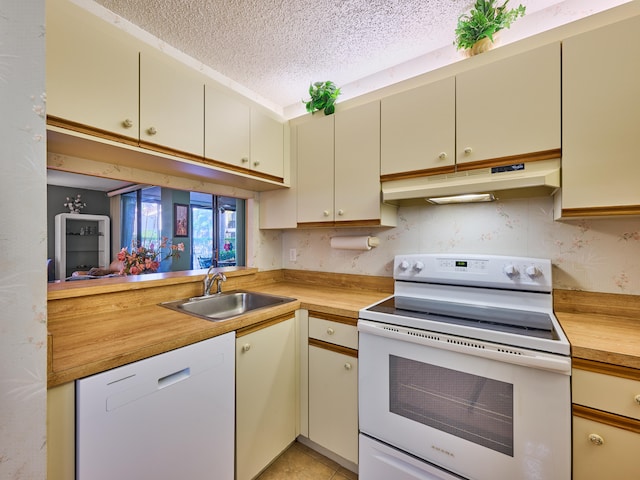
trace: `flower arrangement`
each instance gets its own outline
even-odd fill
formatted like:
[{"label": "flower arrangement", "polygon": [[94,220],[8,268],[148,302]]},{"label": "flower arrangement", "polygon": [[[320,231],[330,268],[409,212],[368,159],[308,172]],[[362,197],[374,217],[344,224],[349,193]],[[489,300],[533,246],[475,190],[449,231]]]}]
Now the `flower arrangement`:
[{"label": "flower arrangement", "polygon": [[166,248],[168,244],[168,237],[163,237],[157,251],[153,243],[146,247],[142,246],[133,248],[130,252],[124,246],[116,257],[122,264],[119,274],[124,275],[137,275],[145,272],[149,273],[156,272],[159,267],[161,260],[165,260],[172,257],[180,258],[180,252],[184,252],[184,243],[179,243],[176,245],[170,245],[168,254],[164,258],[159,259],[162,249]]},{"label": "flower arrangement", "polygon": [[86,207],[86,203],[81,200],[81,194],[77,194],[74,198],[66,197],[66,203],[62,204],[70,209],[70,213],[79,213],[82,208]]}]

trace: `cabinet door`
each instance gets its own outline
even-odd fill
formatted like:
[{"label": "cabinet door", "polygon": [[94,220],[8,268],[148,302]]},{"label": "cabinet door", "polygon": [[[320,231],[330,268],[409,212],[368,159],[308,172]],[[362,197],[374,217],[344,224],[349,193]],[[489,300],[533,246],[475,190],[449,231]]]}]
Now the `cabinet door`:
[{"label": "cabinet door", "polygon": [[204,153],[204,80],[198,73],[164,54],[146,48],[140,55],[140,145],[153,150],[185,153],[201,158]]},{"label": "cabinet door", "polygon": [[561,83],[560,66],[560,43],[554,43],[459,74],[456,78],[456,158],[458,164],[559,149],[561,145],[560,87]]},{"label": "cabinet door", "polygon": [[381,174],[383,175],[429,170],[433,173],[445,173],[453,170],[455,158],[455,79],[451,77],[382,99],[381,104]]},{"label": "cabinet door", "polygon": [[129,143],[137,144],[138,136],[138,45],[134,39],[108,23],[66,0],[47,1],[46,73],[47,115],[77,123],[78,128],[86,127],[101,130],[100,135],[119,140],[129,139]]},{"label": "cabinet door", "polygon": [[640,170],[636,145],[640,134],[640,57],[636,53],[640,48],[640,17],[636,17],[566,39],[563,43],[563,113],[562,210],[581,209],[595,209],[609,207],[610,213],[625,213],[626,207],[635,207],[627,213],[640,213],[640,189],[638,185]]},{"label": "cabinet door", "polygon": [[334,218],[334,115],[326,116],[317,114],[308,121],[297,126],[298,198],[298,208],[297,217],[298,223],[323,222],[333,222]]},{"label": "cabinet door", "polygon": [[[640,458],[638,454],[640,450],[640,433],[635,433],[631,431],[579,417],[573,416],[573,479],[578,480],[628,479],[635,479],[640,478]],[[602,443],[597,442],[602,438]]]},{"label": "cabinet door", "polygon": [[374,220],[380,218],[380,102],[373,102],[361,106],[335,113],[335,176],[334,180],[335,198],[335,221]]},{"label": "cabinet door", "polygon": [[296,393],[295,324],[293,318],[243,336],[239,335],[236,341],[236,480],[248,480],[253,478],[283,451],[296,437]]},{"label": "cabinet door", "polygon": [[250,145],[250,109],[249,105],[235,98],[230,94],[208,84],[205,87],[205,149],[204,153],[206,158],[249,169]]},{"label": "cabinet door", "polygon": [[75,385],[73,381],[47,390],[47,480],[67,480],[76,478],[75,473]]},{"label": "cabinet door", "polygon": [[251,108],[251,149],[250,168],[254,171],[277,177],[275,180],[283,181],[284,173],[284,124],[254,108]]},{"label": "cabinet door", "polygon": [[309,438],[313,441],[344,458],[357,464],[358,460],[358,418],[357,395],[357,371],[358,365],[357,358],[314,346],[309,346]]}]

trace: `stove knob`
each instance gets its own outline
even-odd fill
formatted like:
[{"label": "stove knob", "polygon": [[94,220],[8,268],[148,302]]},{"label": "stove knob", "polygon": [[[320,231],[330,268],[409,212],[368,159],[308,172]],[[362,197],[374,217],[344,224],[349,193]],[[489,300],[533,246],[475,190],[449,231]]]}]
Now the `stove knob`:
[{"label": "stove knob", "polygon": [[424,268],[424,263],[420,261],[418,261],[414,264],[413,269],[414,271],[419,272],[423,270]]},{"label": "stove knob", "polygon": [[526,274],[532,279],[542,276],[542,272],[538,267],[531,265],[533,266],[528,266],[526,269]]},{"label": "stove knob", "polygon": [[519,276],[519,271],[514,265],[510,264],[505,266],[503,270],[507,277],[511,278],[511,279],[515,278]]},{"label": "stove knob", "polygon": [[399,269],[403,271],[406,271],[409,267],[409,263],[405,260],[404,260],[399,263]]}]

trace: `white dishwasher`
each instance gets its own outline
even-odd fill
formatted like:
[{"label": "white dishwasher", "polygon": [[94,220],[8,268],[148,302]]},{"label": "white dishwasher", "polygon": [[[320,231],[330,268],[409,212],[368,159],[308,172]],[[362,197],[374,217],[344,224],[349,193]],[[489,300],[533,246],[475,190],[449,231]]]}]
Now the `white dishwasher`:
[{"label": "white dishwasher", "polygon": [[234,480],[235,331],[76,381],[76,480],[141,480],[145,479],[164,480],[186,479],[191,480]]}]

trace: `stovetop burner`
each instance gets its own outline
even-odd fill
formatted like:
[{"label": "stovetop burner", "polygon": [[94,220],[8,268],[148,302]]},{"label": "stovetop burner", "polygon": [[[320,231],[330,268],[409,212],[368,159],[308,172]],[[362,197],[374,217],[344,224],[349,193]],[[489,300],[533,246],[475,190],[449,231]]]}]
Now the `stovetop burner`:
[{"label": "stovetop burner", "polygon": [[388,299],[369,308],[370,311],[433,321],[447,324],[464,326],[552,340],[559,340],[550,316],[546,313],[525,311],[503,308],[461,304],[423,299],[397,296]]},{"label": "stovetop burner", "polygon": [[398,255],[394,262],[394,296],[360,311],[360,318],[378,322],[499,343],[505,345],[566,355],[570,354],[570,345],[553,312],[551,261],[546,259],[489,255],[441,254]]}]

